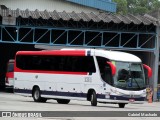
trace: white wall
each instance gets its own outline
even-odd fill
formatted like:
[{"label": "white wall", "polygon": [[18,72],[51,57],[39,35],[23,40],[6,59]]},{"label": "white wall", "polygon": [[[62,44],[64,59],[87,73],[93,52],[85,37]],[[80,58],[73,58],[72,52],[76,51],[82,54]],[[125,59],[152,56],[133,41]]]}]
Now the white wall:
[{"label": "white wall", "polygon": [[71,11],[79,12],[83,12],[81,11],[88,12],[98,12],[98,10],[80,5],[68,2],[67,2],[64,0],[0,0],[0,5],[7,5],[5,6],[13,10],[14,10],[18,8],[22,10],[28,9],[34,11],[32,10],[38,9],[40,11],[44,11],[45,9],[49,11],[52,11],[57,10],[59,12],[66,10],[64,11],[69,12],[73,12]]}]

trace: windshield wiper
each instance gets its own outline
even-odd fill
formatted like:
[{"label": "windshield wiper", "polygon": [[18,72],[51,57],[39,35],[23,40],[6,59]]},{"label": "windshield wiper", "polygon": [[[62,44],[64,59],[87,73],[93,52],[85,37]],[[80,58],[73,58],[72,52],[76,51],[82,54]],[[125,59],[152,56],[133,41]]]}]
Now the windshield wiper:
[{"label": "windshield wiper", "polygon": [[132,79],[135,81],[139,89],[141,89],[140,85],[138,84],[137,80],[136,80],[134,75],[131,75],[134,77]]}]

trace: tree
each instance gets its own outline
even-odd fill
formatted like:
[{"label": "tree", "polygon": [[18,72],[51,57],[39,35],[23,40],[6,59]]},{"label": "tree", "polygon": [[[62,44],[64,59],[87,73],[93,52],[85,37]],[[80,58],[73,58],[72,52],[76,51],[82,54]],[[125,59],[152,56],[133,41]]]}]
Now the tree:
[{"label": "tree", "polygon": [[157,0],[153,2],[153,6],[152,10],[159,10],[160,6],[160,1],[158,0]]},{"label": "tree", "polygon": [[125,0],[113,0],[113,2],[117,3],[117,13],[122,14],[127,14],[127,1]]},{"label": "tree", "polygon": [[128,13],[135,14],[143,14],[154,11],[154,10],[158,10],[160,6],[160,1],[158,0],[112,0],[117,3],[117,13],[128,14]]},{"label": "tree", "polygon": [[148,0],[127,0],[127,3],[128,13],[137,14],[141,14],[149,12],[148,11]]}]

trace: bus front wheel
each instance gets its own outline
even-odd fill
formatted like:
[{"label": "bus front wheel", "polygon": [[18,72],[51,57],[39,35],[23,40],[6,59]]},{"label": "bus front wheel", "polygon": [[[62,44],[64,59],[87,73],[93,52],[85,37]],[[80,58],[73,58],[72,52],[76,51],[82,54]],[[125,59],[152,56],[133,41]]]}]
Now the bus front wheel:
[{"label": "bus front wheel", "polygon": [[119,103],[119,108],[124,108],[125,107],[125,103]]},{"label": "bus front wheel", "polygon": [[97,99],[95,91],[93,91],[91,95],[91,105],[93,106],[97,106]]}]

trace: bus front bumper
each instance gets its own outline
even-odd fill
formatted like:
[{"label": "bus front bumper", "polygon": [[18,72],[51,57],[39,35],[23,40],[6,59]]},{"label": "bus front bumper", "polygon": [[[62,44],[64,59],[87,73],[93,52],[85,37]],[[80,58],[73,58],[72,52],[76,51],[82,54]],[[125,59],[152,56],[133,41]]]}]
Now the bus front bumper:
[{"label": "bus front bumper", "polygon": [[120,103],[133,104],[142,104],[146,102],[144,101],[136,101],[130,100],[132,101],[124,100],[119,100],[105,99],[97,99],[98,102],[103,103],[111,103],[116,104]]}]

